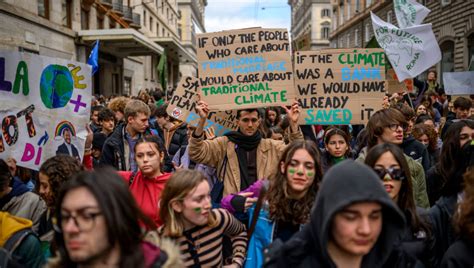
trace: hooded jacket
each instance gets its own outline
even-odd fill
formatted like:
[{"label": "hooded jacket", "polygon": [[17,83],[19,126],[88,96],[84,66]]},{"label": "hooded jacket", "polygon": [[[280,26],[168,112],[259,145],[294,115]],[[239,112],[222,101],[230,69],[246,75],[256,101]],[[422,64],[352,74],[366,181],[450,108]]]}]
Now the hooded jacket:
[{"label": "hooded jacket", "polygon": [[415,267],[416,261],[395,247],[400,244],[405,228],[405,217],[385,191],[380,180],[373,170],[366,166],[351,160],[345,160],[328,171],[324,177],[311,216],[310,223],[305,226],[302,231],[296,234],[285,244],[277,244],[270,249],[268,261],[265,267],[337,267],[328,252],[328,242],[330,238],[331,223],[335,215],[346,207],[359,202],[376,202],[382,205],[383,211],[383,227],[377,241],[369,253],[363,257],[361,267],[384,267],[388,264],[392,267]]},{"label": "hooded jacket", "polygon": [[37,194],[30,192],[26,185],[18,179],[14,178],[11,185],[12,189],[10,193],[0,199],[0,210],[8,212],[13,215],[19,217],[25,218],[31,220],[33,223],[33,230],[37,231],[39,227],[40,218],[47,208],[45,203]]},{"label": "hooded jacket", "polygon": [[[40,242],[36,236],[31,234],[28,234],[21,239],[16,241],[21,241],[12,252],[14,259],[18,261],[22,265],[26,267],[40,267],[40,266],[44,260],[42,255],[41,246]],[[6,242],[16,233],[25,229],[28,229],[32,227],[32,223],[30,220],[10,215],[8,212],[0,212],[0,247],[4,247]]]}]

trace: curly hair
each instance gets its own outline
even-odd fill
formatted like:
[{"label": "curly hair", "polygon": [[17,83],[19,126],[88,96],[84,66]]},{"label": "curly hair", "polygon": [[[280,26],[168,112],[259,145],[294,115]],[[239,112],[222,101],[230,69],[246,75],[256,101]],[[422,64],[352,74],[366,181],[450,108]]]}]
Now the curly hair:
[{"label": "curly hair", "polygon": [[[319,188],[319,183],[322,178],[322,171],[320,161],[320,153],[314,142],[307,140],[302,141],[296,141],[289,144],[284,151],[280,159],[280,164],[284,164],[284,169],[278,172],[269,178],[270,184],[267,194],[267,199],[269,206],[270,218],[275,221],[282,221],[291,222],[294,224],[303,224],[309,222],[310,212],[314,201]],[[305,149],[313,159],[315,168],[314,181],[306,193],[305,196],[298,200],[289,198],[288,189],[287,169],[295,153],[299,149]]]},{"label": "curly hair", "polygon": [[117,97],[110,101],[107,108],[111,109],[114,112],[121,111],[119,112],[124,113],[125,108],[130,99],[125,97]]},{"label": "curly hair", "polygon": [[429,140],[428,150],[431,152],[435,152],[437,150],[438,142],[438,138],[437,134],[435,130],[432,126],[421,123],[416,125],[415,125],[412,131],[412,136],[413,134],[414,138],[418,140],[421,136],[426,135],[428,135],[427,136]]},{"label": "curly hair", "polygon": [[58,155],[53,157],[46,160],[40,167],[39,172],[47,176],[50,187],[51,195],[51,200],[47,200],[48,202],[47,206],[51,207],[54,206],[61,187],[65,182],[84,169],[80,162],[76,159],[68,155]]},{"label": "curly hair", "polygon": [[464,175],[464,199],[459,205],[456,213],[454,217],[455,227],[456,231],[459,233],[460,237],[463,237],[470,241],[474,241],[474,169],[470,168]]}]

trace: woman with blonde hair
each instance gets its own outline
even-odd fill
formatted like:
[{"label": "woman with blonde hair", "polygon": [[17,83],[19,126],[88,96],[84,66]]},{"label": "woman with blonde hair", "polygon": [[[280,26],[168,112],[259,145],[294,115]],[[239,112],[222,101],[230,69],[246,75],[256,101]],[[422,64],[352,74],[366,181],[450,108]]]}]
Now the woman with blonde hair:
[{"label": "woman with blonde hair", "polygon": [[[245,261],[247,239],[246,235],[245,226],[224,209],[212,209],[211,202],[209,185],[204,175],[198,171],[190,170],[182,170],[173,174],[168,181],[162,194],[160,204],[161,204],[160,217],[165,224],[158,231],[161,236],[175,239],[180,246],[180,250],[183,256],[186,267],[215,267],[219,266],[230,267],[241,267]],[[223,259],[222,245],[224,236],[230,237],[232,244],[232,259],[226,264]]]}]

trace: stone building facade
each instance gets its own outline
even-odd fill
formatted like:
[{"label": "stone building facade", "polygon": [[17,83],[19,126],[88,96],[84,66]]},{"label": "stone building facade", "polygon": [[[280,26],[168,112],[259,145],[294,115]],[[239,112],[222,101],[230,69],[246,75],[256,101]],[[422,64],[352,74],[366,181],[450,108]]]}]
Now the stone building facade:
[{"label": "stone building facade", "polygon": [[0,49],[5,50],[20,51],[84,62],[86,62],[95,41],[99,39],[99,71],[93,76],[93,93],[106,95],[127,94],[136,95],[139,90],[161,88],[158,78],[157,65],[162,55],[166,54],[167,64],[167,79],[169,88],[175,86],[180,78],[180,63],[197,64],[194,57],[181,45],[180,26],[180,13],[178,9],[178,0],[14,0],[1,0],[0,5]]},{"label": "stone building facade", "polygon": [[[474,54],[474,0],[423,0],[425,1],[418,1],[431,10],[424,23],[432,23],[432,27],[441,49],[442,55],[442,60],[433,68],[437,70],[438,74],[438,79],[442,84],[442,72],[467,71]],[[332,18],[333,26],[330,38],[332,48],[340,48],[364,47],[374,34],[372,24],[370,17],[370,10],[382,19],[397,26],[392,0],[332,0],[333,17]]]},{"label": "stone building facade", "polygon": [[292,46],[293,50],[316,50],[324,48],[328,48],[330,44],[329,37],[331,26],[331,18],[332,8],[330,0],[289,0],[288,3],[291,7],[291,28]]}]

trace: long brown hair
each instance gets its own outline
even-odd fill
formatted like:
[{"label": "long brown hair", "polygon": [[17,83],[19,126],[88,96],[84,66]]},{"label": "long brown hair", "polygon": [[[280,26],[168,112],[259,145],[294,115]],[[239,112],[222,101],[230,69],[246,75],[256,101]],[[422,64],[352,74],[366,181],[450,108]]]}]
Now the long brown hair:
[{"label": "long brown hair", "polygon": [[421,220],[416,210],[411,175],[408,163],[402,150],[399,146],[388,143],[382,143],[371,148],[368,153],[364,163],[373,168],[374,168],[377,161],[385,152],[390,152],[398,163],[406,178],[401,181],[401,186],[397,203],[399,208],[410,216],[409,223],[411,228],[415,231],[425,231],[426,233],[430,233],[430,229],[427,223]]},{"label": "long brown hair", "polygon": [[[318,190],[319,188],[318,184],[322,178],[322,171],[320,161],[320,154],[314,142],[307,140],[302,141],[295,141],[289,144],[284,151],[279,162],[284,164],[284,172],[280,171],[280,165],[276,174],[270,177],[270,186],[267,194],[269,206],[270,218],[275,221],[281,220],[295,224],[303,224],[309,221],[310,212]],[[298,200],[289,199],[288,188],[287,168],[291,161],[294,154],[298,149],[303,149],[307,151],[313,159],[315,167],[315,172],[313,184],[309,188],[304,197]]]},{"label": "long brown hair", "polygon": [[[207,181],[205,176],[201,172],[194,170],[186,170],[181,170],[175,173],[169,178],[161,195],[160,208],[160,218],[164,223],[161,233],[164,236],[176,238],[181,236],[184,230],[183,217],[180,213],[175,212],[172,207],[172,203],[177,201],[182,202],[186,196],[202,182]],[[209,213],[209,220],[208,225],[213,226],[217,223],[213,213]]]},{"label": "long brown hair", "polygon": [[464,197],[463,201],[459,205],[457,211],[454,217],[455,227],[460,236],[465,238],[470,241],[474,241],[474,168],[470,168],[464,175]]}]

